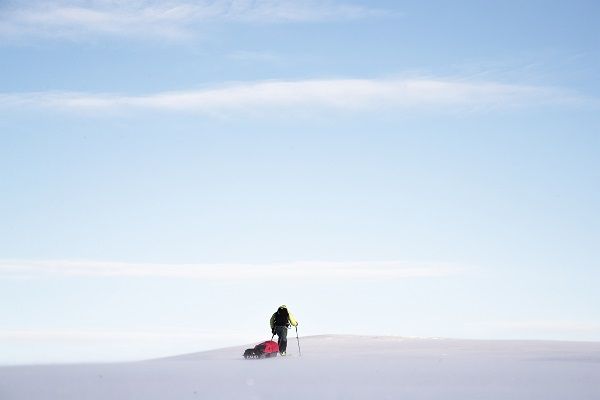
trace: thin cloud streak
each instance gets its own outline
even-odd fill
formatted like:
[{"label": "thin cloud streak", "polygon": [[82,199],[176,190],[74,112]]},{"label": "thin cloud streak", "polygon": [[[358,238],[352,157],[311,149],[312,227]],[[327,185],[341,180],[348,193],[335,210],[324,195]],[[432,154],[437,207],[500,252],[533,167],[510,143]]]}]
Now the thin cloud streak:
[{"label": "thin cloud streak", "polygon": [[88,330],[74,329],[68,330],[62,329],[24,329],[0,330],[0,340],[5,341],[63,341],[67,342],[80,341],[153,341],[176,340],[188,340],[192,341],[220,339],[224,337],[244,339],[246,336],[242,332],[236,333],[221,331],[211,331],[186,328],[187,329],[174,329],[164,330],[158,329],[129,331],[127,330]]},{"label": "thin cloud streak", "polygon": [[393,15],[393,12],[350,4],[309,0],[288,1],[284,0],[213,0],[195,1],[175,0],[160,2],[147,0],[133,1],[112,1],[104,0],[66,1],[45,2],[33,1],[15,3],[14,7],[6,6],[3,12],[0,8],[0,36],[19,38],[25,37],[60,38],[79,40],[91,36],[106,36],[179,39],[194,36],[202,24],[209,22],[264,23],[285,23],[318,22],[341,20],[352,20]]},{"label": "thin cloud streak", "polygon": [[462,111],[484,111],[502,108],[513,108],[559,104],[564,105],[580,105],[598,102],[565,90],[547,87],[509,84],[487,81],[476,81],[427,78],[405,79],[332,79],[285,81],[267,81],[234,83],[218,87],[183,91],[169,91],[143,95],[102,94],[63,92],[0,93],[0,108],[17,107],[51,108],[68,111],[97,112],[120,112],[142,110],[174,111],[220,115],[235,112],[256,112],[280,110],[303,111],[333,110],[354,111],[413,109],[423,108],[429,111],[457,110]]},{"label": "thin cloud streak", "polygon": [[591,323],[587,321],[559,320],[533,320],[525,321],[503,320],[497,321],[486,321],[469,323],[468,326],[475,329],[483,329],[496,331],[517,332],[550,333],[600,333],[600,323]]},{"label": "thin cloud streak", "polygon": [[258,264],[227,264],[223,263],[207,264],[166,264],[88,261],[51,260],[43,261],[13,260],[0,260],[0,278],[35,279],[49,277],[98,277],[161,278],[192,279],[219,281],[276,280],[288,279],[299,280],[319,280],[330,279],[361,280],[366,279],[378,280],[416,278],[431,278],[451,276],[464,273],[466,268],[450,264],[413,264],[396,261],[333,262],[323,261],[316,261]]}]

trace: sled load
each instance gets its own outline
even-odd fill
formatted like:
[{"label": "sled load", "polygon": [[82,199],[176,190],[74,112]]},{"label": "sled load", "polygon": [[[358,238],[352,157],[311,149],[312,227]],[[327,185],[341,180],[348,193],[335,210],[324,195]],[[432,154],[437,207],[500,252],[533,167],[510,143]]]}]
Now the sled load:
[{"label": "sled load", "polygon": [[271,341],[266,341],[259,344],[254,347],[255,348],[246,349],[243,355],[245,359],[256,359],[265,358],[276,357],[279,351],[279,347],[277,343],[270,340]]}]

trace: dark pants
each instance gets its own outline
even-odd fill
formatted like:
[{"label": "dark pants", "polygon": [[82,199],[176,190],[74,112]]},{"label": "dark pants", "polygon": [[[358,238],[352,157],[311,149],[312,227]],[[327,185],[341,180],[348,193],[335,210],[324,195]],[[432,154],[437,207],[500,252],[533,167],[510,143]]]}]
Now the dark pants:
[{"label": "dark pants", "polygon": [[288,330],[286,326],[275,326],[275,333],[278,337],[278,341],[279,349],[280,352],[285,352],[287,347],[287,332]]}]

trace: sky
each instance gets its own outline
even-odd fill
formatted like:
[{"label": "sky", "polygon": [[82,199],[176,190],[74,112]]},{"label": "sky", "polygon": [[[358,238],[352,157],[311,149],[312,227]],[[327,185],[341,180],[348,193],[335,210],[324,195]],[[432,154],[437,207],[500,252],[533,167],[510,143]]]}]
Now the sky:
[{"label": "sky", "polygon": [[299,320],[299,336],[331,333],[493,339],[600,340],[600,254],[600,52],[599,3],[594,1],[443,1],[123,0],[37,1],[0,1],[0,293],[0,364],[136,360],[261,341],[270,338],[269,317],[283,303]]}]

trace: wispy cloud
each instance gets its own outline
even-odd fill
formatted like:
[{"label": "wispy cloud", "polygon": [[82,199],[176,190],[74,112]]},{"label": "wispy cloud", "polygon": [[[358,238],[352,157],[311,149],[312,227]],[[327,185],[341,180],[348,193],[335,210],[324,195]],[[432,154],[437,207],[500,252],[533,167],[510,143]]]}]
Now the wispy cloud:
[{"label": "wispy cloud", "polygon": [[0,278],[32,279],[55,276],[72,277],[116,277],[149,278],[173,278],[229,281],[262,280],[272,279],[277,280],[288,279],[301,280],[346,279],[350,280],[363,279],[397,279],[427,277],[441,277],[465,273],[465,267],[448,264],[414,264],[395,261],[334,262],[322,261],[296,262],[261,264],[162,264],[118,262],[53,260],[49,261],[0,260]]},{"label": "wispy cloud", "polygon": [[529,334],[543,336],[548,333],[563,334],[569,333],[570,334],[578,333],[583,334],[600,333],[600,323],[588,321],[560,320],[500,320],[496,321],[486,321],[469,323],[468,326],[476,330],[499,332],[508,333],[506,332],[519,333],[523,335]]},{"label": "wispy cloud", "polygon": [[249,336],[240,332],[222,331],[212,331],[189,328],[173,329],[164,329],[154,328],[143,330],[96,330],[74,329],[6,329],[0,330],[0,340],[5,341],[63,341],[67,342],[80,341],[153,341],[176,340],[188,340],[192,341],[220,339],[225,336],[231,339],[243,339]]},{"label": "wispy cloud", "polygon": [[103,35],[138,37],[163,37],[175,39],[187,37],[195,34],[202,24],[209,22],[278,23],[316,22],[338,20],[350,20],[394,14],[389,11],[333,1],[297,0],[204,0],[197,1],[175,0],[162,1],[144,0],[131,1],[119,0],[72,0],[36,1],[11,2],[0,9],[0,36],[17,38],[30,37],[65,38],[80,40],[90,36]]},{"label": "wispy cloud", "polygon": [[260,113],[288,109],[293,111],[310,110],[395,110],[424,108],[428,111],[438,112],[448,110],[472,111],[556,104],[585,104],[593,101],[568,91],[554,88],[500,83],[495,82],[426,78],[405,79],[338,79],[243,82],[195,90],[161,92],[142,95],[107,94],[64,92],[0,93],[0,107],[32,107],[58,109],[69,111],[112,112],[125,112],[129,110],[148,110],[179,111],[219,115],[238,112]]}]

